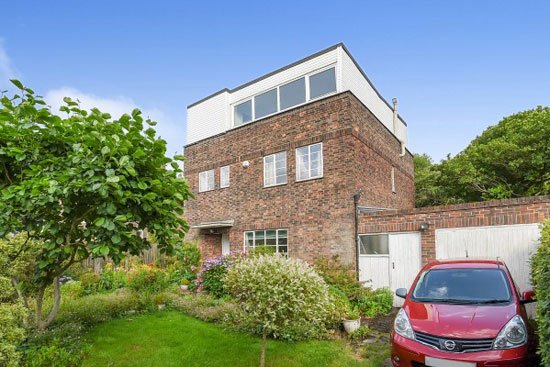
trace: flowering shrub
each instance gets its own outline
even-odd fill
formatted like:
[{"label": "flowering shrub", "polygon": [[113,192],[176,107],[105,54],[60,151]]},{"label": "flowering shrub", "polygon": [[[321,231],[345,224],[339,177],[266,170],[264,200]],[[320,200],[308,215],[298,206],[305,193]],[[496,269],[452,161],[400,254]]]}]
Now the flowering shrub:
[{"label": "flowering shrub", "polygon": [[99,291],[116,289],[124,287],[128,285],[127,276],[127,272],[125,268],[121,266],[115,266],[111,263],[107,263],[103,271],[100,276],[99,282],[97,288]]},{"label": "flowering shrub", "polygon": [[141,265],[135,268],[132,268],[128,274],[128,286],[132,289],[136,291],[144,290],[157,292],[165,289],[167,285],[167,280],[164,271],[160,269],[153,264],[146,265]]},{"label": "flowering shrub", "polygon": [[228,255],[219,257],[214,259],[205,260],[202,265],[195,282],[197,292],[199,293],[204,291],[216,297],[220,298],[228,295],[224,282],[224,279],[227,272],[227,269],[244,257],[245,253],[233,252]]}]

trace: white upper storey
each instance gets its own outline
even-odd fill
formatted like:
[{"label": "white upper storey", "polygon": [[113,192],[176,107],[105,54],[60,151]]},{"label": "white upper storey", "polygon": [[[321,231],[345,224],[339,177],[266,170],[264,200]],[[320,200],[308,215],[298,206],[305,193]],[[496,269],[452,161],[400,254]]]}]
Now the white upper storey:
[{"label": "white upper storey", "polygon": [[399,116],[394,123],[393,108],[378,92],[342,43],[338,44],[231,90],[224,89],[188,106],[187,111],[187,144],[191,144],[263,118],[319,99],[334,94],[346,91],[351,91],[397,138],[407,145],[407,125]]}]

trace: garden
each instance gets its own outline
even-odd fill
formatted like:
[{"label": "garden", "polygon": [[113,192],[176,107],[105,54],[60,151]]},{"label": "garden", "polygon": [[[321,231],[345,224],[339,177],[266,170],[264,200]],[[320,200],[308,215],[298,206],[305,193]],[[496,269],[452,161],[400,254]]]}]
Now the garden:
[{"label": "garden", "polygon": [[[388,332],[368,329],[369,320],[392,312],[392,294],[386,289],[374,291],[364,287],[354,279],[353,272],[335,259],[320,259],[312,266],[302,261],[265,253],[238,253],[202,261],[198,247],[193,243],[186,242],[177,247],[174,256],[159,256],[155,263],[145,264],[140,256],[130,256],[118,265],[107,261],[98,275],[83,262],[72,265],[60,280],[60,293],[63,301],[53,322],[43,330],[38,329],[24,309],[16,306],[17,293],[4,280],[3,319],[10,329],[1,330],[8,338],[2,341],[2,365],[13,366],[128,366],[217,365],[223,362],[238,366],[248,366],[263,363],[270,366],[379,366],[388,356]],[[47,287],[43,308],[47,315],[54,305],[55,291]],[[349,333],[344,331],[342,320],[361,320],[364,324]],[[1,241],[0,254],[8,257],[7,241]],[[26,267],[21,265],[17,278],[24,279]],[[32,300],[27,300],[31,309],[35,307]]]}]

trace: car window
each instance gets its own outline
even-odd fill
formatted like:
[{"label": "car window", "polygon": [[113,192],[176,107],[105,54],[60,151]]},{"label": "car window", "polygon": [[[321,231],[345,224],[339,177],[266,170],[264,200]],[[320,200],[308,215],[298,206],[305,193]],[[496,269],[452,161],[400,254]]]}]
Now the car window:
[{"label": "car window", "polygon": [[468,303],[490,303],[509,302],[511,299],[511,292],[509,283],[505,274],[501,269],[487,269],[461,268],[459,269],[435,269],[424,272],[420,277],[416,285],[411,298],[418,301],[425,302]]}]

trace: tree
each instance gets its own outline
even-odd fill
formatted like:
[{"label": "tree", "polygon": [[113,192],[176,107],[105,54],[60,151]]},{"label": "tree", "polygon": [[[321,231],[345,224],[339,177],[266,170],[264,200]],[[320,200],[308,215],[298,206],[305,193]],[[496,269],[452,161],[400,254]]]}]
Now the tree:
[{"label": "tree", "polygon": [[[116,119],[96,109],[86,111],[80,108],[78,102],[65,97],[66,106],[60,108],[63,117],[54,114],[40,97],[16,80],[11,81],[21,91],[10,98],[3,94],[1,99],[0,122],[0,237],[9,238],[10,234],[25,233],[28,240],[40,239],[41,245],[37,253],[34,281],[37,287],[36,300],[36,323],[39,329],[45,329],[56,315],[60,303],[59,278],[73,263],[91,257],[109,257],[117,263],[128,253],[139,254],[150,246],[148,239],[137,235],[138,231],[146,229],[154,235],[160,250],[165,253],[171,253],[174,245],[182,240],[188,226],[182,217],[184,201],[190,197],[189,187],[184,179],[176,177],[181,170],[175,160],[182,160],[183,156],[175,156],[173,160],[166,157],[166,142],[157,137],[153,127],[156,123],[148,119],[146,128],[140,111],[136,109]],[[45,288],[54,285],[54,305],[48,316],[43,319],[42,308]],[[9,260],[13,263],[30,248],[25,241]]]},{"label": "tree", "polygon": [[233,264],[228,270],[225,280],[226,287],[239,303],[242,310],[254,324],[262,328],[262,345],[260,366],[263,367],[265,362],[265,350],[268,333],[276,336],[287,327],[294,325],[303,328],[324,328],[333,310],[333,306],[328,291],[328,286],[318,274],[306,263],[298,259],[286,258],[280,255],[260,255],[245,258]]},{"label": "tree", "polygon": [[444,201],[442,197],[442,190],[438,184],[438,180],[441,174],[436,164],[434,164],[430,156],[426,154],[414,154],[413,156],[415,180],[415,206],[418,207],[437,205]]},{"label": "tree", "polygon": [[448,157],[439,164],[426,166],[421,158],[415,159],[415,163],[420,163],[421,167],[415,169],[416,178],[415,183],[420,186],[419,204],[435,205],[453,203],[550,194],[550,107],[540,107],[506,117],[495,126],[491,126],[469,144],[466,149],[453,157]]}]

